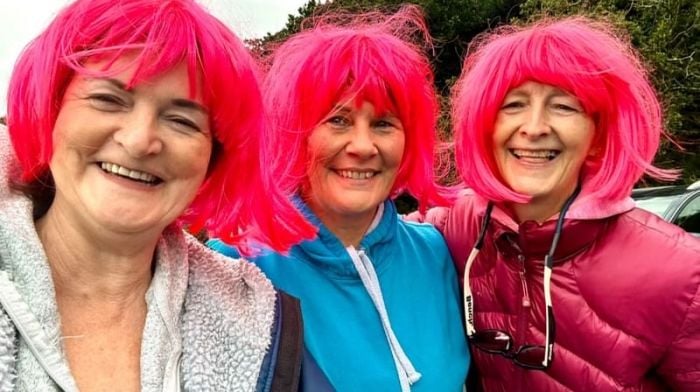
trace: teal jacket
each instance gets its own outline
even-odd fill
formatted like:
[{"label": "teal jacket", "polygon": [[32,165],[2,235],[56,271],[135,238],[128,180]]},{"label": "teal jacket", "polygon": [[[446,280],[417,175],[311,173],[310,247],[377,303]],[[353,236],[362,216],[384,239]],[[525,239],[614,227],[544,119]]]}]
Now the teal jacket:
[{"label": "teal jacket", "polygon": [[[348,252],[342,244],[303,203],[298,203],[307,218],[319,228],[318,238],[293,247],[288,256],[266,251],[251,260],[261,268],[277,287],[300,299],[304,324],[304,340],[306,348],[337,391],[400,391],[399,379],[389,344],[377,310],[362,282]],[[470,360],[461,319],[456,273],[443,238],[432,225],[404,221],[399,219],[392,201],[385,201],[383,214],[377,226],[364,237],[359,248],[369,257],[376,271],[388,317],[397,339],[413,366],[423,376],[410,387],[413,392],[460,391],[465,380]],[[238,256],[237,251],[215,239],[208,243],[212,248],[230,256]]]}]

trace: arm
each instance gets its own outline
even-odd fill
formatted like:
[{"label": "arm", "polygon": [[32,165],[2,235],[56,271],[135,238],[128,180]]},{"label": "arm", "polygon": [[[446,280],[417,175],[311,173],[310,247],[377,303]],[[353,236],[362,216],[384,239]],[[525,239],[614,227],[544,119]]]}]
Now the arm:
[{"label": "arm", "polygon": [[685,319],[679,333],[672,343],[662,362],[658,368],[658,372],[671,389],[677,391],[696,391],[700,390],[700,284],[698,284],[695,295],[690,303]]},{"label": "arm", "polygon": [[449,214],[449,208],[445,207],[436,207],[430,209],[425,213],[423,214],[419,211],[415,211],[411,213],[404,215],[403,218],[404,220],[417,222],[422,223],[429,223],[434,225],[440,232],[444,232],[444,228]]}]

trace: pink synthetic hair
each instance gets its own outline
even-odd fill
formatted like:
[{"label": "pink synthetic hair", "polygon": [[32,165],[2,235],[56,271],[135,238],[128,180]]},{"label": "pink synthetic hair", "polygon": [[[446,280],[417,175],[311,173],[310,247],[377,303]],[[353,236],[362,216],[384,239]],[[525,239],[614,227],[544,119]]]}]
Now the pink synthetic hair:
[{"label": "pink synthetic hair", "polygon": [[433,73],[429,62],[418,45],[410,42],[410,38],[420,37],[429,44],[430,38],[420,10],[414,6],[405,6],[392,16],[376,13],[357,15],[341,24],[339,15],[314,21],[315,25],[293,36],[276,49],[264,85],[265,102],[270,111],[276,139],[272,144],[279,157],[277,164],[286,174],[283,179],[284,189],[299,190],[303,184],[313,159],[307,152],[307,140],[311,132],[341,104],[352,103],[358,107],[365,101],[372,103],[378,116],[389,111],[401,120],[405,134],[405,151],[392,191],[393,196],[405,190],[418,199],[420,207],[448,203],[449,192],[435,184],[434,168],[438,104],[433,85]]},{"label": "pink synthetic hair", "polygon": [[582,17],[571,17],[559,20],[544,20],[523,28],[508,26],[478,37],[471,53],[465,61],[462,73],[453,91],[452,114],[454,122],[457,166],[465,183],[479,194],[495,201],[527,202],[529,197],[515,192],[505,185],[494,161],[491,137],[498,111],[508,91],[527,81],[534,81],[558,87],[577,97],[584,109],[595,120],[596,130],[592,157],[587,160],[582,170],[582,177],[586,188],[592,190],[600,199],[617,200],[628,196],[633,186],[644,173],[660,179],[674,179],[673,172],[654,167],[651,163],[658,148],[662,132],[662,112],[656,93],[636,52],[609,25]]},{"label": "pink synthetic hair", "polygon": [[267,131],[255,62],[238,38],[218,20],[192,0],[78,0],[62,10],[44,32],[28,45],[19,58],[10,81],[8,96],[8,127],[16,153],[22,168],[22,182],[30,183],[47,175],[52,154],[52,131],[66,87],[76,74],[111,75],[122,71],[115,66],[109,67],[96,74],[84,68],[86,60],[101,59],[111,64],[127,53],[137,55],[131,64],[137,68],[129,84],[133,85],[163,73],[182,62],[188,65],[190,90],[193,95],[197,85],[197,75],[201,75],[202,95],[209,114],[216,147],[209,173],[197,196],[181,219],[194,233],[206,227],[212,235],[230,243],[237,243],[246,238],[264,242],[278,250],[284,250],[299,240],[312,237],[316,230],[305,221],[273,183],[271,173],[264,163],[267,159],[261,145]]}]

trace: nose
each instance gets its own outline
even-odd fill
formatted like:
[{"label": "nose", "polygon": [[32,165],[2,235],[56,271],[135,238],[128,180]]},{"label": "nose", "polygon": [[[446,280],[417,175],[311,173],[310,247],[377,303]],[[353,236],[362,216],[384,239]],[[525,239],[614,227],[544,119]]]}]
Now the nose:
[{"label": "nose", "polygon": [[121,125],[119,129],[113,134],[113,138],[119,145],[123,147],[130,156],[137,158],[158,154],[163,149],[163,143],[159,132],[158,121],[158,115],[147,110],[134,110],[133,112],[126,114],[127,118]]},{"label": "nose", "polygon": [[532,104],[526,114],[525,120],[521,126],[520,132],[527,137],[532,138],[538,138],[549,134],[552,130],[550,124],[548,115],[545,106],[542,104]]},{"label": "nose", "polygon": [[348,141],[345,149],[348,154],[364,159],[370,158],[379,153],[373,135],[373,131],[369,123],[365,121],[357,121],[353,126],[352,132],[349,132],[350,139]]}]

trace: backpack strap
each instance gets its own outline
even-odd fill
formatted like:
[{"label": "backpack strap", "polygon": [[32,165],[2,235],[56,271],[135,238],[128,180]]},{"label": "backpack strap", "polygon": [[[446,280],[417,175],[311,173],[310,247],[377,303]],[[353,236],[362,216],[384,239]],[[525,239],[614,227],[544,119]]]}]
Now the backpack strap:
[{"label": "backpack strap", "polygon": [[273,324],[271,334],[272,339],[271,346],[263,360],[256,391],[261,392],[298,392],[301,367],[303,344],[303,328],[300,305],[298,299],[278,290]]},{"label": "backpack strap", "polygon": [[279,346],[272,385],[271,392],[281,392],[298,391],[299,387],[303,346],[303,325],[300,304],[298,299],[280,291],[279,296],[281,323],[282,328],[279,334]]}]

